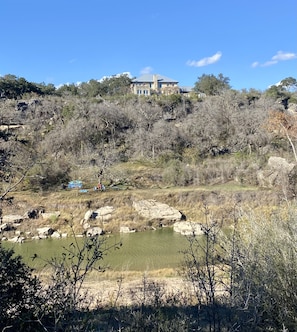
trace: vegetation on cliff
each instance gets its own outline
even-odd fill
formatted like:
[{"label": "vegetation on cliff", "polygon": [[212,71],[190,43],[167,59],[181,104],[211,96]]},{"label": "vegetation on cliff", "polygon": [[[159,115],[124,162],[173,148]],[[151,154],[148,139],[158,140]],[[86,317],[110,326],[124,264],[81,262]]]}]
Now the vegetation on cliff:
[{"label": "vegetation on cliff", "polygon": [[[296,79],[288,78],[264,91],[235,91],[230,88],[228,77],[202,75],[194,88],[202,94],[139,97],[129,93],[129,80],[125,77],[108,79],[103,82],[92,80],[79,86],[69,85],[59,88],[28,82],[24,79],[8,75],[0,79],[0,217],[27,192],[46,199],[71,180],[80,179],[89,190],[100,181],[108,189],[101,198],[112,199],[109,190],[125,188],[141,190],[149,188],[158,191],[164,200],[175,200],[178,206],[184,205],[189,215],[202,207],[188,204],[193,192],[182,193],[182,188],[194,188],[198,186],[240,185],[244,187],[260,187],[259,172],[264,170],[270,156],[286,158],[293,166],[296,162],[295,141],[297,137],[296,118]],[[249,210],[241,209],[244,196],[236,193],[224,213],[217,213],[216,207],[221,205],[216,191],[212,193],[217,199],[210,210],[206,203],[203,210],[204,222],[204,241],[197,241],[195,236],[189,237],[189,248],[185,253],[182,274],[192,291],[190,295],[180,292],[165,294],[162,285],[144,278],[140,292],[131,291],[136,300],[133,305],[119,306],[115,300],[109,307],[87,302],[88,297],[81,298],[80,290],[85,277],[101,259],[105,249],[99,237],[85,238],[85,246],[80,247],[74,242],[59,259],[48,262],[52,269],[51,282],[44,286],[12,251],[0,248],[1,270],[0,310],[2,330],[37,331],[116,331],[199,331],[296,331],[296,325],[296,209],[295,200],[296,190],[295,173],[288,173],[277,181],[272,188],[275,206],[265,214],[258,214],[254,207],[261,202],[258,195],[253,195],[254,203]],[[161,193],[162,187],[180,191],[179,195]],[[199,194],[203,203],[209,195]],[[277,209],[284,201],[287,209]],[[83,204],[92,204],[85,196]],[[229,232],[225,231],[226,220]],[[70,216],[63,221],[72,220]]]}]

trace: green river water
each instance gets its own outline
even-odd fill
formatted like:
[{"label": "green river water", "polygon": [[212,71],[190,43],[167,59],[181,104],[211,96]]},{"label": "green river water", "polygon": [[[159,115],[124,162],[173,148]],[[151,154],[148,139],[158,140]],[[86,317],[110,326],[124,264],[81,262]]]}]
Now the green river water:
[{"label": "green river water", "polygon": [[[110,250],[104,259],[103,263],[108,265],[113,270],[138,271],[149,271],[158,269],[175,268],[179,266],[183,258],[183,254],[180,252],[187,248],[187,239],[182,235],[175,233],[172,228],[164,228],[159,230],[140,232],[125,234],[118,234],[110,236],[107,241],[111,244],[122,242],[121,248],[117,250]],[[64,239],[56,239],[34,240],[25,242],[21,244],[14,244],[6,242],[3,246],[13,248],[15,252],[23,257],[25,263],[31,267],[37,269],[41,267],[42,262],[38,260],[32,261],[31,257],[36,254],[45,259],[57,256],[62,253],[62,248],[67,246],[74,240],[70,238]],[[83,241],[79,237],[77,241]]]}]

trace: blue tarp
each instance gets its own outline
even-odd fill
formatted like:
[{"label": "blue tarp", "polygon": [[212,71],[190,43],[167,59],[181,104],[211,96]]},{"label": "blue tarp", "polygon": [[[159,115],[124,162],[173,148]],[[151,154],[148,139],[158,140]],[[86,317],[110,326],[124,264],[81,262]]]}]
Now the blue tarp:
[{"label": "blue tarp", "polygon": [[80,188],[78,189],[82,188],[82,181],[78,180],[72,180],[74,181],[70,181],[68,184],[68,187],[69,189]]}]

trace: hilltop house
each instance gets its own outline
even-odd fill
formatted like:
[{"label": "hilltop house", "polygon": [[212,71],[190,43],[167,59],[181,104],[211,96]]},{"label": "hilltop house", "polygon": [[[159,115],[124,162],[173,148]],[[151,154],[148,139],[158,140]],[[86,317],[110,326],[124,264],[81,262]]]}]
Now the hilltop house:
[{"label": "hilltop house", "polygon": [[180,94],[180,89],[178,85],[178,81],[169,78],[161,75],[155,74],[146,74],[132,80],[131,89],[132,93],[139,95],[150,95],[154,93],[167,95],[176,94]]}]

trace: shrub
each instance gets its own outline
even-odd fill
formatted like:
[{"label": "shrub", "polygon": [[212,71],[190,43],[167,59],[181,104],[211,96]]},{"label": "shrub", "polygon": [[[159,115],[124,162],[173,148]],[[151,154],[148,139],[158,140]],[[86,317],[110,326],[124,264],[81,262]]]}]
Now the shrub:
[{"label": "shrub", "polygon": [[207,322],[208,331],[297,331],[297,252],[296,248],[297,232],[296,208],[290,208],[288,216],[285,221],[282,214],[274,213],[269,219],[256,217],[252,214],[243,216],[239,216],[240,209],[235,208],[234,213],[234,226],[227,232],[223,231],[221,223],[213,219],[210,211],[206,208],[205,213],[206,223],[202,226],[204,234],[202,238],[193,235],[189,237],[189,248],[185,251],[184,264],[184,275],[192,284],[196,295],[198,320]]},{"label": "shrub", "polygon": [[20,256],[15,256],[13,249],[5,249],[0,243],[0,326],[0,330],[8,329],[8,328],[14,331],[30,331],[31,322],[34,317],[35,307],[41,304],[41,299],[38,295],[40,288],[40,283],[38,279],[32,275],[32,271],[23,263]]}]

